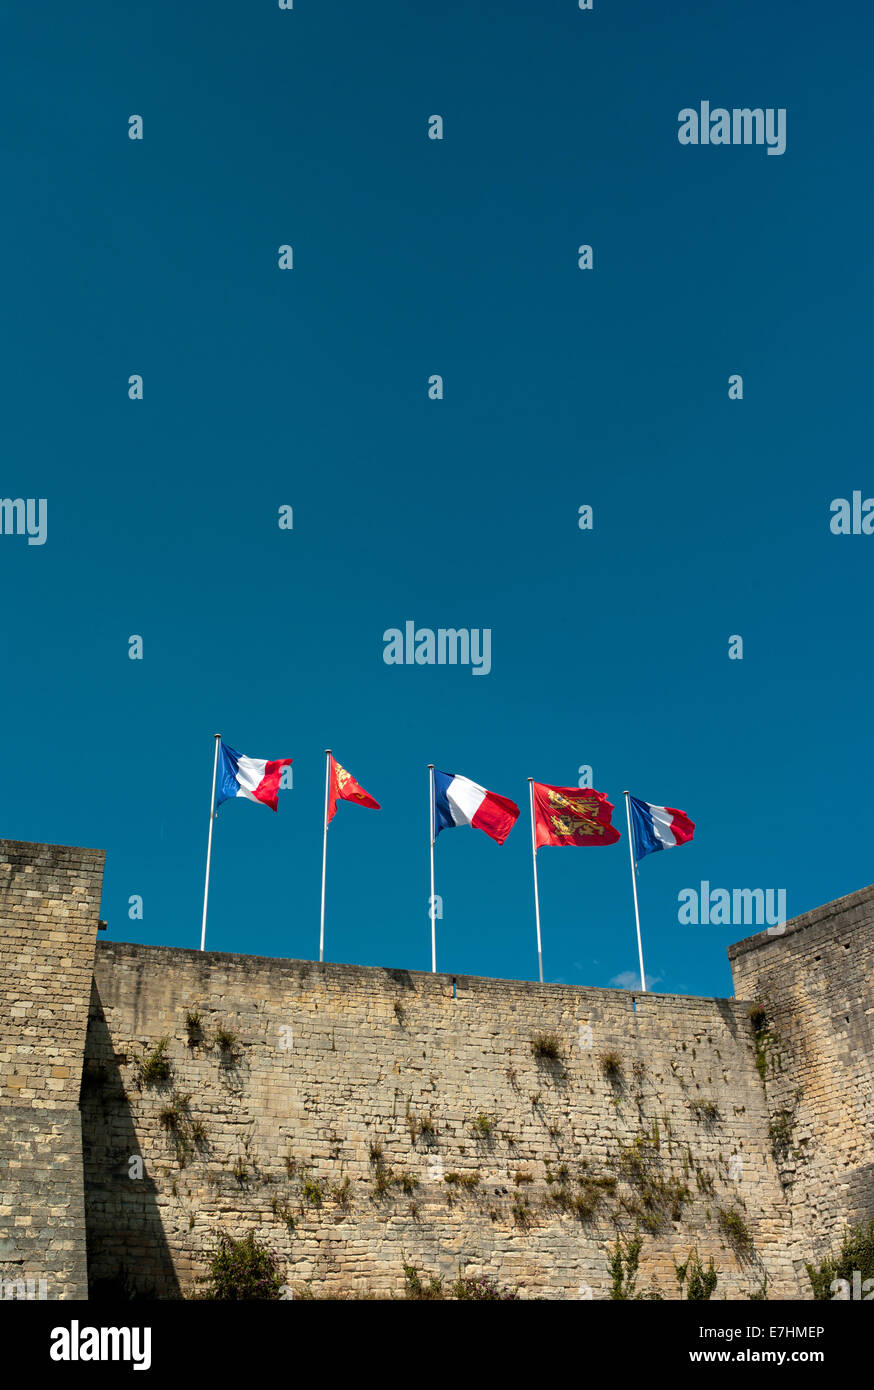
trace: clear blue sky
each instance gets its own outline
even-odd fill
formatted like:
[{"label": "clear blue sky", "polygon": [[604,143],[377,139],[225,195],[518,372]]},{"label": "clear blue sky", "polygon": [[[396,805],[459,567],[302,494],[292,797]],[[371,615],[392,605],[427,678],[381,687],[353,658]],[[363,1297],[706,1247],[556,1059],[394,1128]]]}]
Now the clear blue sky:
[{"label": "clear blue sky", "polygon": [[[294,758],[294,789],[281,794],[279,815],[242,801],[223,805],[216,825],[209,947],[306,959],[317,955],[324,747],[328,746],[385,809],[341,805],[329,836],[327,958],[427,970],[427,762],[526,803],[528,778],[574,786],[582,763],[614,802],[623,840],[611,849],[540,851],[546,978],[602,986],[637,968],[622,791],[685,809],[698,824],[693,844],[645,860],[639,878],[647,968],[661,991],[730,994],[725,946],[744,929],[678,926],[677,893],[690,886],[785,888],[792,915],[871,881],[872,654],[868,613],[874,537],[830,535],[830,499],[874,490],[871,454],[870,12],[857,5],[649,3],[419,3],[297,0],[291,13],[271,1],[11,6],[3,20],[4,495],[48,498],[48,543],[1,536],[4,784],[2,835],[105,847],[104,912],[114,939],[198,945],[214,731],[250,756]],[[503,848],[473,829],[445,832],[438,842],[439,968],[454,972],[536,979],[529,828],[522,818]],[[700,103],[787,108],[787,152],[678,145],[677,113]],[[382,632],[409,619],[424,627],[490,627],[493,671],[384,665]],[[595,270],[577,270],[578,244],[594,245]],[[444,141],[425,138],[432,113],[445,117]],[[280,244],[294,245],[294,271],[276,268]],[[445,400],[427,399],[430,374],[445,377]],[[144,375],[145,400],[128,400],[130,374]],[[744,375],[744,401],[728,400],[730,374]],[[143,895],[144,921],[128,921],[129,895]],[[129,115],[144,117],[144,141],[127,139]],[[592,534],[576,524],[583,503],[596,509]],[[294,506],[294,531],[278,530],[280,505]],[[128,660],[129,635],[143,635],[144,660]],[[727,659],[733,633],[744,637],[744,661]]]}]

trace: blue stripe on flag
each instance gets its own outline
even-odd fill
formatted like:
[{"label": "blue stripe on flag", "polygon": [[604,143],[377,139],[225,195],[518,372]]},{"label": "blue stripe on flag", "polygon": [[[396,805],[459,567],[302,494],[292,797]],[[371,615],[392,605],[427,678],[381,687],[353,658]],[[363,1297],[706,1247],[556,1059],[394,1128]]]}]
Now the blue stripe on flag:
[{"label": "blue stripe on flag", "polygon": [[216,794],[215,806],[227,799],[233,798],[239,795],[238,769],[240,754],[222,741],[220,745],[219,761],[217,773]]},{"label": "blue stripe on flag", "polygon": [[435,826],[435,839],[442,829],[449,828],[456,828],[457,823],[453,818],[447,795],[449,786],[455,778],[455,774],[448,774],[434,769]]},{"label": "blue stripe on flag", "polygon": [[629,796],[630,803],[634,857],[637,862],[650,853],[665,849],[665,845],[655,834],[653,820],[650,810],[650,804]]}]

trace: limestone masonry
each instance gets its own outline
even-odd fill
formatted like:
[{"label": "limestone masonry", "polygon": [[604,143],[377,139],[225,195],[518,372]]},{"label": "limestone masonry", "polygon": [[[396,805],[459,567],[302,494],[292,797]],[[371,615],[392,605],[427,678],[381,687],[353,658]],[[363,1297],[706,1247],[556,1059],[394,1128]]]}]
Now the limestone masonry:
[{"label": "limestone masonry", "polygon": [[706,999],[261,958],[96,940],[103,862],[100,851],[0,841],[0,1277],[7,1298],[44,1279],[48,1298],[177,1297],[194,1292],[219,1233],[254,1233],[280,1255],[290,1294],[399,1294],[405,1261],[424,1275],[488,1274],[534,1298],[606,1298],[617,1235],[643,1237],[638,1289],[679,1297],[675,1267],[695,1251],[719,1270],[718,1298],[810,1298],[805,1263],[821,1260],[847,1225],[874,1215],[874,887],[859,891],[788,923],[784,935],[760,934],[729,949],[739,1000]]}]

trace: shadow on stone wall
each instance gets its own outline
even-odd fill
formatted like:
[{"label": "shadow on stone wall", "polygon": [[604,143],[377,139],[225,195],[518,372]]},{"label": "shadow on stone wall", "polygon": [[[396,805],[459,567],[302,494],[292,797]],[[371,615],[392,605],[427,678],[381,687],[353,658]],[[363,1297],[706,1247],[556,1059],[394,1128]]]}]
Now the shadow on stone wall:
[{"label": "shadow on stone wall", "polygon": [[[80,1102],[82,1118],[87,1256],[89,1298],[98,1301],[181,1298],[180,1286],[174,1270],[157,1203],[156,1187],[144,1164],[122,1078],[96,982],[92,984]],[[137,1157],[142,1161],[143,1177],[131,1177]]]}]

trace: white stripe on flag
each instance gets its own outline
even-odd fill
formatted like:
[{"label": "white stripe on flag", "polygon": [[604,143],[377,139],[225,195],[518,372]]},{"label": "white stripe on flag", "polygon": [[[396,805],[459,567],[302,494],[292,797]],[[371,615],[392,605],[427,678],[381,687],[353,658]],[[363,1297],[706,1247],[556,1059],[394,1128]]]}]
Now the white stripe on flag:
[{"label": "white stripe on flag", "polygon": [[486,789],[464,777],[456,776],[448,786],[446,795],[456,826],[469,826],[487,794]]},{"label": "white stripe on flag", "polygon": [[650,805],[649,809],[653,819],[653,826],[656,837],[667,847],[672,847],[676,845],[677,841],[671,829],[672,816],[662,807]]},{"label": "white stripe on flag", "polygon": [[265,776],[267,760],[256,759],[246,756],[240,756],[238,765],[237,778],[239,789],[237,795],[257,802],[257,799],[253,793]]}]

